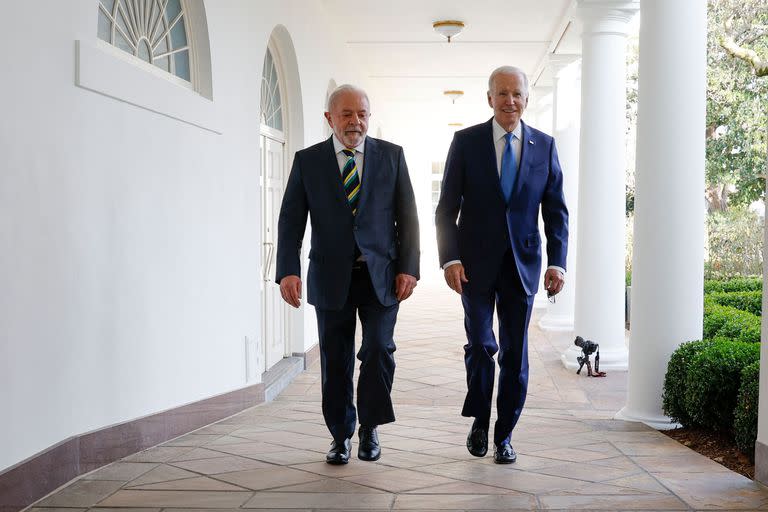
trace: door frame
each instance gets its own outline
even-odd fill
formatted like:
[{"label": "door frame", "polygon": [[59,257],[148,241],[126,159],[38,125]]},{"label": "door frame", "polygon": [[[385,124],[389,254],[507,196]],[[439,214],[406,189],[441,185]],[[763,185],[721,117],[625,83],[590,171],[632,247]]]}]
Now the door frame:
[{"label": "door frame", "polygon": [[[264,245],[266,227],[263,212],[266,189],[265,183],[266,175],[264,153],[261,146],[263,141],[262,137],[266,138],[281,144],[283,155],[283,163],[281,171],[283,184],[287,184],[289,165],[289,142],[291,138],[291,127],[290,105],[288,101],[285,69],[282,56],[274,37],[270,37],[264,56],[265,59],[267,50],[271,53],[277,76],[280,100],[283,131],[277,130],[262,123],[261,118],[263,112],[259,111],[259,141],[260,167],[259,182],[260,214],[261,218],[259,236],[260,242],[259,246],[260,254]],[[265,262],[261,261],[260,286],[259,337],[262,343],[260,350],[264,363],[262,368],[268,371],[267,360],[268,341],[264,335],[266,322],[264,316],[266,312],[267,286],[275,286],[273,279],[265,280],[264,271],[269,272],[270,268],[264,268]],[[281,301],[281,305],[283,313],[283,358],[292,356],[293,322],[291,312],[286,304]],[[270,266],[274,268],[277,249],[277,233],[275,229],[274,238],[274,244]],[[279,217],[280,204],[274,204],[274,219]]]}]

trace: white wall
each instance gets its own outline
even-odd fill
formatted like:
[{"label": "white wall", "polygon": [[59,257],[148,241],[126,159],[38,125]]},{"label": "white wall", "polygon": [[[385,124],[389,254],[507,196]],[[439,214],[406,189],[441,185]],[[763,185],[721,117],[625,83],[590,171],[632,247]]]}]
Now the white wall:
[{"label": "white wall", "polygon": [[[319,0],[286,0],[271,3],[242,0],[206,1],[212,60],[214,107],[223,134],[219,135],[75,86],[75,40],[95,41],[97,0],[46,1],[42,2],[5,2],[0,20],[0,70],[0,271],[0,440],[0,471],[71,436],[243,387],[245,383],[244,336],[257,337],[259,332],[260,207],[259,174],[259,91],[264,54],[270,33],[277,24],[285,25],[294,42],[301,82],[304,145],[323,139],[322,113],[328,80],[355,81],[337,70],[342,46],[324,29],[326,16]],[[306,339],[305,349],[316,340]]]}]

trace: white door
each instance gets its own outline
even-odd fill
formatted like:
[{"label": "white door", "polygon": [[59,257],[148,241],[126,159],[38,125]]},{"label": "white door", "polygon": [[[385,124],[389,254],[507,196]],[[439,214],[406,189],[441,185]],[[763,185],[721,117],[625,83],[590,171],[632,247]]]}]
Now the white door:
[{"label": "white door", "polygon": [[286,329],[287,306],[283,301],[278,287],[274,282],[277,239],[277,223],[284,190],[284,163],[285,143],[277,138],[261,134],[261,179],[262,201],[262,333],[264,356],[264,372],[270,368],[288,354]]}]

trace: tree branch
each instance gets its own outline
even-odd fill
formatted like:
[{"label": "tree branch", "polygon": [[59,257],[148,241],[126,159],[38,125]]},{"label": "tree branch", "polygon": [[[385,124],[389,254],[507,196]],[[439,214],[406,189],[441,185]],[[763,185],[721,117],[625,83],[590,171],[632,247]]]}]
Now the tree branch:
[{"label": "tree branch", "polygon": [[763,37],[768,36],[768,28],[765,28],[765,29],[757,33],[745,40],[743,44],[752,44]]},{"label": "tree branch", "polygon": [[721,34],[719,41],[721,46],[730,54],[735,57],[747,62],[754,70],[758,77],[768,76],[768,60],[760,58],[755,51],[748,48],[745,48],[737,44],[730,35],[725,34]]}]

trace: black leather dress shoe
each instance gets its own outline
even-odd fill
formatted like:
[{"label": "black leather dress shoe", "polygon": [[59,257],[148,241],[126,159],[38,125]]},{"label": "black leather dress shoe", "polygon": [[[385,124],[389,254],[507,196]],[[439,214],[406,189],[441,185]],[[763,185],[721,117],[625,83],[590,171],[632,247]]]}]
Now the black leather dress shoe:
[{"label": "black leather dress shoe", "polygon": [[347,464],[349,460],[351,449],[351,439],[345,439],[343,443],[339,443],[334,440],[331,445],[331,447],[326,457],[326,462],[329,464],[338,465]]},{"label": "black leather dress shoe", "polygon": [[358,458],[365,461],[375,461],[379,459],[381,455],[381,450],[375,425],[372,427],[360,426],[359,431],[359,439]]},{"label": "black leather dress shoe", "polygon": [[470,454],[477,457],[483,457],[486,455],[488,447],[488,428],[474,422],[472,427],[468,435],[466,445]]},{"label": "black leather dress shoe", "polygon": [[505,441],[498,445],[494,445],[494,462],[498,464],[508,464],[516,462],[516,453],[509,441]]}]

